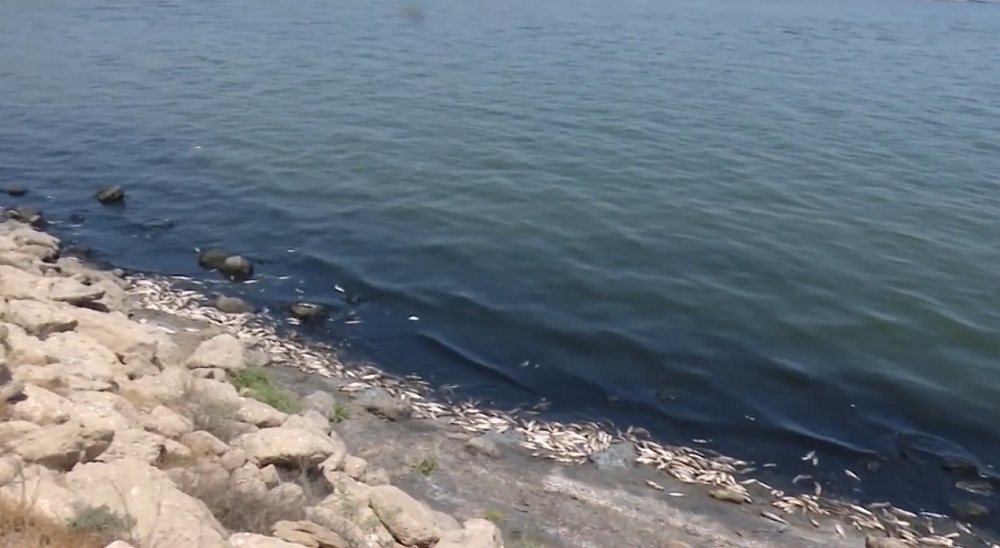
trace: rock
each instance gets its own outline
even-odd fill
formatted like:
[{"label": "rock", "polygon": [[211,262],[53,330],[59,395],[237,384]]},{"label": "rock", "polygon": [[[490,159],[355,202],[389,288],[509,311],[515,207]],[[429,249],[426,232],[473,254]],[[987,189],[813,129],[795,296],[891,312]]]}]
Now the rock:
[{"label": "rock", "polygon": [[[199,430],[182,435],[179,441],[190,449],[196,455],[201,455],[220,456],[225,454],[230,451],[230,447],[209,432]],[[243,459],[244,463],[246,459],[245,453]],[[238,466],[242,465],[241,462]]]},{"label": "rock", "polygon": [[437,528],[443,533],[450,531],[461,531],[462,527],[461,523],[456,518],[449,514],[437,511],[433,511]]},{"label": "rock", "polygon": [[72,391],[67,397],[72,406],[73,418],[81,422],[88,428],[96,429],[105,428],[117,431],[129,428],[140,421],[140,415],[131,403],[120,396],[109,392],[91,391]]},{"label": "rock", "polygon": [[213,305],[219,310],[228,314],[243,314],[255,312],[255,307],[248,302],[240,298],[224,296],[220,296],[214,301]]},{"label": "rock", "polygon": [[321,305],[312,303],[298,302],[289,306],[289,313],[296,318],[307,321],[320,319],[326,316],[326,309]]},{"label": "rock", "polygon": [[330,438],[333,443],[334,450],[329,455],[326,459],[319,464],[319,469],[325,473],[329,471],[338,471],[342,469],[347,453],[345,444],[343,442],[335,432],[330,432]]},{"label": "rock", "polygon": [[345,457],[343,464],[343,471],[350,477],[355,480],[360,480],[366,472],[367,466],[367,462],[363,459],[359,457],[349,455]]},{"label": "rock", "polygon": [[289,415],[281,426],[296,428],[310,429],[327,436],[330,432],[329,421],[317,412],[312,410],[308,410],[302,415]]},{"label": "rock", "polygon": [[42,429],[43,428],[31,422],[16,420],[5,420],[0,423],[0,448],[4,449],[4,454],[20,440],[32,433]]},{"label": "rock", "polygon": [[500,451],[497,445],[493,440],[486,436],[478,436],[467,441],[464,447],[465,451],[471,454],[487,456],[493,458],[498,458],[500,455]]},{"label": "rock", "polygon": [[60,283],[54,283],[50,290],[50,297],[53,301],[60,302],[64,302],[76,306],[91,306],[96,301],[102,299],[105,295],[105,290],[99,286],[85,285],[67,278],[62,278]]},{"label": "rock", "polygon": [[390,483],[389,477],[387,471],[383,468],[370,468],[369,466],[361,480],[365,485],[374,486],[389,485]]},{"label": "rock", "polygon": [[626,469],[632,467],[638,455],[633,443],[621,442],[613,444],[605,450],[593,454],[588,458],[592,462],[601,470],[616,469]]},{"label": "rock", "polygon": [[162,364],[169,365],[176,363],[174,357],[179,350],[170,335],[160,327],[134,322],[121,312],[102,312],[85,308],[72,308],[68,310],[78,321],[77,332],[87,335],[117,355],[121,356],[134,355],[146,357],[151,363],[157,360]]},{"label": "rock", "polygon": [[227,334],[220,334],[200,344],[186,362],[188,368],[219,368],[229,371],[234,371],[246,368],[246,350],[242,342],[234,336]]},{"label": "rock", "polygon": [[208,269],[218,269],[222,268],[226,260],[231,255],[227,251],[217,248],[210,248],[200,252],[198,256],[198,264],[202,267]]},{"label": "rock", "polygon": [[232,472],[232,484],[239,492],[255,499],[261,498],[268,490],[263,477],[259,468],[253,464],[249,462]]},{"label": "rock", "polygon": [[262,466],[273,464],[280,466],[299,466],[310,469],[339,453],[341,461],[346,451],[343,442],[336,438],[321,435],[311,430],[279,427],[261,429],[259,432],[238,436],[231,445],[244,449],[250,461]]},{"label": "rock", "polygon": [[[228,546],[232,548],[302,548],[303,544],[288,542],[282,539],[251,533],[236,533],[229,537],[228,542]],[[319,546],[317,544],[312,546]]]},{"label": "rock", "polygon": [[395,398],[385,390],[381,388],[372,388],[359,393],[357,397],[357,400],[365,410],[381,418],[392,421],[400,421],[408,419],[412,413],[412,407],[408,402]]},{"label": "rock", "polygon": [[29,206],[19,206],[4,212],[7,217],[30,225],[35,228],[44,228],[47,224],[41,211],[36,208]]},{"label": "rock", "polygon": [[78,321],[72,316],[52,305],[33,300],[11,299],[6,302],[0,313],[0,319],[21,327],[30,335],[43,338],[55,333],[70,331],[77,327]]},{"label": "rock", "polygon": [[302,399],[303,411],[313,410],[317,412],[329,421],[336,403],[334,396],[326,392],[320,391],[316,391]]},{"label": "rock", "polygon": [[192,374],[195,378],[204,379],[208,379],[220,382],[225,382],[228,377],[226,370],[219,368],[197,368],[192,370]]},{"label": "rock", "polygon": [[115,185],[113,186],[105,186],[101,187],[95,192],[94,196],[101,204],[108,204],[117,203],[123,201],[125,196],[124,189],[120,186]]},{"label": "rock", "polygon": [[84,424],[78,421],[71,421],[63,424],[43,427],[28,434],[15,441],[12,445],[12,450],[28,462],[34,462],[56,470],[68,470],[78,463],[88,462],[100,456],[111,444],[116,434],[112,430],[87,428]]},{"label": "rock", "polygon": [[381,485],[373,488],[371,492],[371,508],[397,541],[406,546],[414,546],[427,547],[433,546],[441,537],[435,523],[435,518],[431,510],[424,504],[414,499],[398,488],[390,485]]},{"label": "rock", "polygon": [[307,503],[307,498],[303,488],[299,485],[294,483],[282,483],[272,488],[269,494],[272,500],[286,507],[304,507]]},{"label": "rock", "polygon": [[749,501],[748,497],[743,493],[734,489],[725,487],[721,487],[710,491],[710,496],[718,500],[738,504],[748,503]]},{"label": "rock", "polygon": [[347,510],[353,510],[346,513],[357,514],[361,508],[369,507],[371,492],[371,487],[352,479],[345,472],[329,471],[323,475],[333,490],[319,505],[343,512]]},{"label": "rock", "polygon": [[81,497],[70,489],[65,486],[59,473],[39,465],[29,465],[18,470],[11,482],[0,485],[0,500],[12,504],[19,504],[26,500],[32,501],[32,509],[41,516],[63,523],[68,523],[77,515],[82,504]]},{"label": "rock", "polygon": [[303,520],[299,521],[280,521],[274,524],[273,529],[274,536],[293,543],[297,546],[303,546],[313,548],[345,548],[350,546],[345,539],[328,529],[310,521]]},{"label": "rock", "polygon": [[42,426],[52,424],[59,424],[68,421],[73,414],[73,406],[68,399],[43,388],[28,383],[24,388],[23,394],[26,398],[12,406],[12,418],[31,422]]},{"label": "rock", "polygon": [[239,255],[235,255],[226,258],[222,265],[217,269],[227,277],[234,280],[245,280],[253,276],[254,269],[253,264],[247,259]]},{"label": "rock", "polygon": [[3,190],[10,196],[15,197],[19,197],[23,196],[27,194],[27,189],[20,185],[14,184],[8,185]]},{"label": "rock", "polygon": [[[232,471],[244,465],[247,461],[246,452],[238,448],[232,448],[222,454],[219,460],[219,464],[228,471]],[[267,481],[267,477],[265,475],[265,482]]]},{"label": "rock", "polygon": [[169,468],[164,471],[175,485],[183,486],[183,490],[200,493],[218,493],[218,489],[231,489],[231,480],[230,473],[214,462],[206,460],[199,460],[192,465]]},{"label": "rock", "polygon": [[352,548],[378,548],[378,546],[368,538],[364,531],[354,522],[344,517],[337,512],[328,508],[322,507],[312,507],[305,510],[310,521],[336,533],[346,541],[346,546]]},{"label": "rock", "polygon": [[264,428],[281,426],[289,417],[288,414],[280,412],[269,405],[252,398],[247,397],[243,397],[241,405],[237,412],[237,416],[238,420]]},{"label": "rock", "polygon": [[267,465],[267,466],[260,468],[260,475],[266,486],[270,489],[272,489],[282,482],[277,469],[274,465]]},{"label": "rock", "polygon": [[435,548],[503,548],[502,536],[496,525],[489,521],[476,518],[465,522],[460,534],[450,534],[437,544]]},{"label": "rock", "polygon": [[151,465],[159,463],[165,453],[165,445],[167,440],[162,436],[136,428],[132,428],[115,432],[113,440],[107,450],[94,460],[102,462],[111,462],[126,459],[132,459],[141,461]]},{"label": "rock", "polygon": [[116,379],[126,381],[126,369],[116,356],[90,337],[76,332],[66,332],[49,335],[38,348],[50,364],[35,373],[38,377],[54,379],[71,390],[83,390],[100,391],[109,389]]},{"label": "rock", "polygon": [[193,422],[188,418],[164,406],[159,405],[148,414],[142,417],[142,427],[148,431],[153,432],[170,439],[179,439],[185,434],[192,432],[194,428]]},{"label": "rock", "polygon": [[979,503],[969,500],[959,500],[951,502],[951,506],[955,511],[958,518],[962,520],[971,521],[986,517],[989,513],[989,509],[985,506]]},{"label": "rock", "polygon": [[223,540],[225,531],[203,502],[178,490],[167,474],[141,461],[126,459],[109,463],[90,463],[78,466],[66,475],[66,481],[73,490],[81,494],[90,507],[106,506],[111,510],[121,515],[130,515],[135,521],[131,537],[143,539],[145,546],[197,546],[201,548],[221,548],[229,545]]},{"label": "rock", "polygon": [[123,384],[120,392],[132,402],[139,402],[152,408],[158,405],[176,405],[185,403],[194,380],[188,370],[177,367],[171,367],[163,370],[157,375],[146,376]]},{"label": "rock", "polygon": [[907,544],[895,538],[881,537],[873,535],[868,535],[865,540],[865,548],[907,548]]},{"label": "rock", "polygon": [[159,463],[157,463],[158,467],[163,468],[173,466],[177,466],[189,463],[194,457],[193,452],[186,446],[175,440],[164,438],[163,445],[163,452]]}]

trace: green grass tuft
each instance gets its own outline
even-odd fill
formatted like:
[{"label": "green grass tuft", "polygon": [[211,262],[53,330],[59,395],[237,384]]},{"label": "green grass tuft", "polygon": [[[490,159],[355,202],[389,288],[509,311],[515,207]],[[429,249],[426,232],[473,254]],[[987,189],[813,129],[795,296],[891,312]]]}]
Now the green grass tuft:
[{"label": "green grass tuft", "polygon": [[431,475],[433,473],[438,470],[438,465],[435,459],[426,456],[412,467],[414,471],[425,476]]},{"label": "green grass tuft", "polygon": [[236,388],[238,392],[263,402],[284,413],[298,413],[301,409],[301,405],[296,395],[276,385],[265,372],[263,367],[251,366],[243,370],[235,372],[230,375],[230,381]]},{"label": "green grass tuft", "polygon": [[349,412],[343,404],[339,403],[335,403],[331,409],[330,415],[333,422],[340,423],[350,418]]}]

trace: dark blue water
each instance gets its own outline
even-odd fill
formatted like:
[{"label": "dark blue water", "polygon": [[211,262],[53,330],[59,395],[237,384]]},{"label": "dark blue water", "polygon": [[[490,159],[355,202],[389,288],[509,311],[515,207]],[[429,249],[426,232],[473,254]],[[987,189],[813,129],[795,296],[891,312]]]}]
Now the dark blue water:
[{"label": "dark blue water", "polygon": [[[1000,455],[1000,77],[1000,7],[991,4],[911,1],[674,0],[465,2],[372,0],[220,1],[6,0],[0,4],[0,183],[21,182],[53,221],[83,212],[85,223],[55,229],[125,267],[195,275],[194,246],[222,245],[257,260],[260,284],[225,289],[272,307],[299,298],[330,304],[337,313],[318,335],[397,371],[414,371],[505,406],[547,397],[554,417],[600,417],[646,426],[667,442],[709,438],[711,447],[739,457],[777,462],[790,476],[803,470],[799,455],[815,448],[832,492],[940,511],[958,497],[1000,508],[993,499],[955,489],[955,482],[990,474]],[[124,184],[128,207],[104,210],[89,198],[96,185]],[[863,475],[862,491],[844,481],[844,466]],[[979,470],[945,470],[945,456]],[[347,305],[334,284],[364,300]],[[343,323],[351,312],[364,320],[357,326]]]}]

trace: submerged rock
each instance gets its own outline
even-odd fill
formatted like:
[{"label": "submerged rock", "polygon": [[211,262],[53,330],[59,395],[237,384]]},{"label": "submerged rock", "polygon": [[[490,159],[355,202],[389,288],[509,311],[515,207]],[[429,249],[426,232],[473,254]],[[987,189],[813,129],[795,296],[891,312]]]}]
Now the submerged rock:
[{"label": "submerged rock", "polygon": [[20,206],[3,211],[3,218],[16,220],[30,225],[35,228],[43,228],[48,224],[41,211],[34,207],[30,206]]},{"label": "submerged rock", "polygon": [[198,256],[198,263],[201,267],[209,269],[216,269],[220,268],[224,265],[225,261],[230,255],[230,253],[220,248],[210,248],[201,251]]},{"label": "submerged rock", "polygon": [[967,500],[958,500],[951,503],[952,508],[954,509],[958,518],[962,520],[973,520],[986,517],[989,513],[988,507],[973,501]]},{"label": "submerged rock", "polygon": [[294,316],[302,320],[313,320],[323,318],[326,314],[326,309],[322,305],[302,302],[292,304],[289,308],[289,312]]},{"label": "submerged rock", "polygon": [[95,192],[94,196],[101,204],[109,204],[122,202],[125,197],[125,193],[123,187],[116,185],[111,186],[105,186],[101,187]]},{"label": "submerged rock", "polygon": [[247,259],[239,255],[235,255],[226,258],[219,270],[223,274],[232,279],[244,280],[250,278],[253,274],[254,268],[252,263]]},{"label": "submerged rock", "polygon": [[23,196],[27,193],[27,189],[20,185],[15,184],[4,187],[4,191],[10,196],[17,197]]},{"label": "submerged rock", "polygon": [[233,314],[251,313],[255,311],[254,306],[248,302],[242,299],[237,297],[219,296],[213,303],[216,308],[224,313]]}]

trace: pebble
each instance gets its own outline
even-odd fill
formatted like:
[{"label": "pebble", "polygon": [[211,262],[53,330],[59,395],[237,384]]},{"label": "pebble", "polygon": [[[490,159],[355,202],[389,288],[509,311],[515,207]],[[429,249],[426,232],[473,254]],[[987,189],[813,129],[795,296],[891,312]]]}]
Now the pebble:
[{"label": "pebble", "polygon": [[9,185],[4,188],[4,191],[10,196],[15,197],[19,197],[23,196],[27,194],[27,190],[22,186],[14,184],[16,185]]}]

